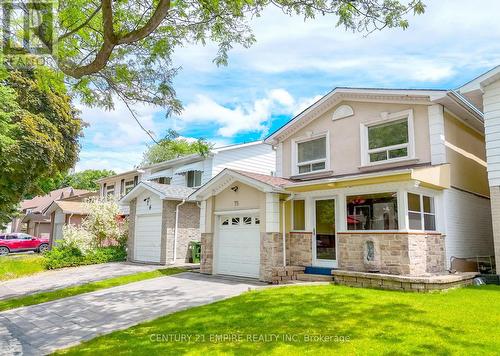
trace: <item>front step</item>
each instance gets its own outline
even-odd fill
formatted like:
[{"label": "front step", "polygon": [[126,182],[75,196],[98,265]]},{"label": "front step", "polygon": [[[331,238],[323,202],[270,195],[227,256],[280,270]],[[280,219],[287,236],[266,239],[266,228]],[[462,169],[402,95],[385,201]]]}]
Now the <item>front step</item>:
[{"label": "front step", "polygon": [[307,274],[312,274],[321,275],[332,276],[332,268],[324,267],[307,266],[305,269],[304,273]]},{"label": "front step", "polygon": [[332,282],[334,278],[330,275],[321,274],[301,273],[303,274],[297,274],[297,280],[301,281],[314,282]]}]

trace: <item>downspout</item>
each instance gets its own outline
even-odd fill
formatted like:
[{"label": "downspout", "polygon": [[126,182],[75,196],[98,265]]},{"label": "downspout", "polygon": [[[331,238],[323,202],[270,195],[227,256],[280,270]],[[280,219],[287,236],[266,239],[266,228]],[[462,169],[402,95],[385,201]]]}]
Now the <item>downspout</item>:
[{"label": "downspout", "polygon": [[176,251],[178,235],[178,229],[179,211],[179,207],[186,203],[186,199],[183,199],[181,203],[180,203],[176,206],[175,217],[174,239],[173,254],[173,263],[177,262],[176,261],[176,257],[177,253]]},{"label": "downspout", "polygon": [[293,199],[295,195],[295,193],[291,193],[291,195],[282,202],[282,218],[283,222],[282,231],[283,251],[283,266],[286,267],[286,217],[286,211],[285,206],[286,202],[287,202]]}]

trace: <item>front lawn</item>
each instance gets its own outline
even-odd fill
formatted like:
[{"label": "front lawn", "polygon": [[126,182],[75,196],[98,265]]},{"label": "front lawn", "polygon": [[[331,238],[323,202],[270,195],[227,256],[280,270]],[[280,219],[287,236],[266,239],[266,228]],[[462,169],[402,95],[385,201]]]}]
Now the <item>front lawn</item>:
[{"label": "front lawn", "polygon": [[102,289],[108,288],[154,278],[172,275],[187,271],[182,268],[167,268],[157,270],[132,274],[103,280],[57,290],[45,292],[4,300],[0,300],[0,311],[31,305],[43,303],[72,296],[91,292]]},{"label": "front lawn", "polygon": [[66,354],[127,354],[131,355],[184,354],[194,355],[207,354],[273,354],[277,355],[322,354],[352,355],[357,354],[377,354],[396,355],[433,354],[490,355],[497,354],[500,349],[500,286],[473,287],[432,294],[422,294],[354,288],[330,285],[316,286],[296,286],[252,291],[234,298],[172,314],[134,327],[97,338],[70,349],[60,352]]},{"label": "front lawn", "polygon": [[44,257],[37,254],[14,254],[12,255],[4,256],[0,256],[0,281],[22,277],[36,273],[44,270]]}]

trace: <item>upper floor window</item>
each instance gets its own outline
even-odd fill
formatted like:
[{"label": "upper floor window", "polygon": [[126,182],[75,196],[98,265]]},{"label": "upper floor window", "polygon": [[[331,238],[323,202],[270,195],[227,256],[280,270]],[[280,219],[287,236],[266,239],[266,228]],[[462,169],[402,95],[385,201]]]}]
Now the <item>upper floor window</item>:
[{"label": "upper floor window", "polygon": [[153,180],[161,184],[170,184],[171,180],[171,178],[169,177],[160,177],[156,179]]},{"label": "upper floor window", "polygon": [[125,194],[127,194],[133,189],[135,185],[134,180],[130,180],[125,182]]},{"label": "upper floor window", "polygon": [[187,187],[192,187],[190,188],[202,186],[201,185],[201,182],[202,172],[200,171],[188,171],[186,175]]},{"label": "upper floor window", "polygon": [[364,131],[364,164],[374,164],[399,160],[413,157],[413,117],[411,109],[403,112],[388,115],[383,121],[372,124],[363,125],[362,128]]},{"label": "upper floor window", "polygon": [[296,142],[296,171],[298,174],[302,174],[311,172],[320,171],[327,169],[327,138],[326,135],[305,141]]},{"label": "upper floor window", "polygon": [[436,231],[436,220],[435,213],[434,198],[432,197],[416,194],[408,193],[408,208],[409,228],[415,230]]},{"label": "upper floor window", "polygon": [[114,196],[115,192],[115,185],[108,185],[106,188],[106,196]]}]

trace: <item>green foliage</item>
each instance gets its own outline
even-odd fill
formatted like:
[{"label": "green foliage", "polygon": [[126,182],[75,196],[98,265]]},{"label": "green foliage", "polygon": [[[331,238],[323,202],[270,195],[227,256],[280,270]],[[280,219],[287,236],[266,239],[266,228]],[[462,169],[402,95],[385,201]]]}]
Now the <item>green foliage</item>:
[{"label": "green foliage", "polygon": [[198,154],[202,156],[207,156],[214,145],[203,139],[199,139],[195,141],[189,141],[184,138],[180,138],[178,133],[173,130],[169,130],[166,136],[155,145],[149,147],[143,154],[143,165],[153,164],[177,158],[191,154]]},{"label": "green foliage", "polygon": [[102,178],[108,177],[117,174],[111,170],[96,170],[90,169],[79,172],[65,176],[62,182],[62,187],[72,187],[76,189],[84,189],[94,191],[99,189],[99,185],[96,181]]},{"label": "green foliage", "polygon": [[76,162],[79,150],[78,139],[81,133],[82,123],[75,108],[71,104],[60,75],[47,68],[25,68],[7,71],[2,67],[0,71],[0,226],[9,221],[16,213],[18,204],[24,197],[43,193],[42,188],[49,177],[55,177],[71,168]]},{"label": "green foliage", "polygon": [[117,246],[101,247],[91,250],[84,254],[76,246],[56,246],[45,253],[44,267],[47,269],[56,269],[66,267],[70,267],[110,262],[123,261],[126,259],[126,250],[121,246]]},{"label": "green foliage", "polygon": [[[64,0],[59,2],[58,17],[58,27],[61,32],[57,40],[57,64],[67,75],[72,89],[84,104],[112,107],[114,94],[131,103],[140,101],[165,107],[169,112],[180,113],[182,108],[171,83],[178,70],[171,60],[176,49],[191,44],[205,45],[209,41],[219,48],[213,61],[218,65],[227,65],[229,52],[236,44],[247,48],[256,41],[249,23],[252,18],[261,16],[266,7],[277,7],[286,15],[300,15],[306,20],[329,15],[337,19],[337,25],[349,30],[366,33],[387,28],[408,28],[408,16],[422,14],[426,8],[421,0],[368,0],[358,1],[336,0],[314,0],[306,1],[284,0],[246,0],[166,1],[162,0],[148,1],[113,1],[112,16],[108,17],[103,13],[106,1],[91,2],[84,0]],[[153,19],[158,20],[154,26],[149,26]]]},{"label": "green foliage", "polygon": [[44,260],[43,256],[36,254],[12,254],[7,256],[2,256],[0,259],[0,282],[6,280],[30,275],[44,270],[43,262]]}]

